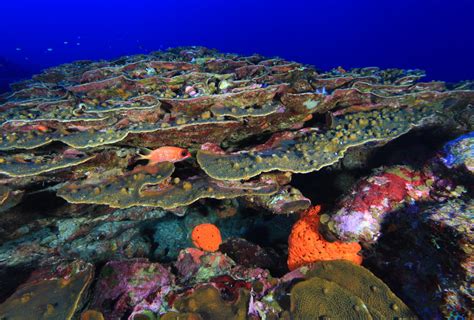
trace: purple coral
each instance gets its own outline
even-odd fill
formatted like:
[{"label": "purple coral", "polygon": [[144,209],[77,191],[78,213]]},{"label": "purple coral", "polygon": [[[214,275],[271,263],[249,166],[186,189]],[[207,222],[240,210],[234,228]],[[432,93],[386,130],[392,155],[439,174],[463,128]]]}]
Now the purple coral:
[{"label": "purple coral", "polygon": [[121,319],[126,313],[131,311],[132,315],[144,310],[149,310],[158,314],[162,307],[165,295],[169,292],[174,282],[174,277],[168,270],[158,263],[151,263],[144,259],[134,259],[136,260],[114,261],[108,262],[103,268],[96,286],[94,299],[92,304],[94,308],[101,311],[104,315],[106,319]]}]

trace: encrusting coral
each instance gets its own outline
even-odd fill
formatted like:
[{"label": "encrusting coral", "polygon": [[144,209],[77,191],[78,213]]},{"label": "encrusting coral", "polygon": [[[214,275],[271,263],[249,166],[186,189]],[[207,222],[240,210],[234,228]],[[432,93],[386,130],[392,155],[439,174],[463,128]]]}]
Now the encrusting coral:
[{"label": "encrusting coral", "polygon": [[355,295],[347,292],[336,283],[315,277],[296,284],[291,291],[291,313],[294,319],[317,319],[321,318],[338,319],[373,319],[362,300]]},{"label": "encrusting coral", "polygon": [[238,297],[236,301],[224,301],[221,296],[219,290],[212,286],[203,286],[198,288],[188,296],[178,297],[174,303],[174,308],[178,310],[179,313],[175,312],[171,312],[163,315],[162,319],[170,320],[187,319],[201,319],[218,320],[222,319],[239,320],[243,320],[247,319],[247,306],[250,294],[248,290],[240,289]]},{"label": "encrusting coral", "polygon": [[[171,208],[186,205],[206,197],[214,198],[241,197],[242,193],[226,192],[215,186],[215,180],[245,180],[265,172],[278,170],[304,173],[318,170],[337,162],[349,148],[373,142],[384,143],[408,132],[413,128],[436,122],[439,113],[449,114],[449,110],[460,110],[474,100],[474,93],[468,83],[448,86],[441,82],[418,83],[423,74],[420,70],[409,70],[367,68],[348,70],[337,69],[321,74],[310,67],[276,58],[269,59],[256,55],[245,57],[221,53],[201,47],[190,47],[121,58],[114,61],[87,62],[83,61],[51,68],[29,80],[12,85],[13,92],[0,96],[0,173],[15,179],[9,181],[12,189],[26,182],[24,178],[33,177],[49,182],[52,176],[61,196],[72,203],[106,204],[117,208],[135,205]],[[175,188],[171,193],[154,190],[154,196],[124,196],[124,201],[118,201],[112,192],[101,192],[99,197],[85,194],[82,189],[72,197],[60,185],[65,182],[77,186],[90,183],[89,176],[112,169],[105,155],[113,153],[122,160],[115,162],[116,180],[123,181],[140,160],[136,148],[159,150],[170,146],[186,149],[193,155],[198,150],[196,159],[188,159],[176,173],[182,182],[198,176],[199,190],[184,194]],[[289,205],[283,209],[281,200],[285,192],[281,189],[278,197],[261,201],[261,205],[275,212],[294,212],[306,206],[305,199],[283,200]],[[319,114],[326,114],[326,125],[310,119]],[[276,134],[263,145],[256,145],[272,134]],[[269,196],[279,190],[264,193]]]},{"label": "encrusting coral", "polygon": [[82,261],[75,261],[70,264],[63,263],[49,268],[44,268],[33,273],[27,282],[20,286],[13,295],[0,305],[0,318],[5,319],[64,319],[68,320],[73,319],[74,315],[82,307],[84,297],[87,293],[87,290],[91,284],[94,276],[94,269],[93,265]]},{"label": "encrusting coral", "polygon": [[315,206],[303,212],[299,220],[294,224],[288,240],[288,269],[293,270],[303,265],[322,260],[330,260],[345,259],[358,264],[362,264],[362,257],[358,253],[362,247],[356,242],[351,243],[335,242],[328,242],[319,232],[320,217],[318,215],[320,211],[320,206]]}]

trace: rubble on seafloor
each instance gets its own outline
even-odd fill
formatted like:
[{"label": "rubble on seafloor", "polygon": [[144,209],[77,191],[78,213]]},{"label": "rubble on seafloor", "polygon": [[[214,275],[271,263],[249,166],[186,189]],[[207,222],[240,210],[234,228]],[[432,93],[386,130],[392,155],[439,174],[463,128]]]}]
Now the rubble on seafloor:
[{"label": "rubble on seafloor", "polygon": [[[363,68],[322,72],[306,65],[275,58],[226,54],[200,47],[186,47],[106,61],[81,61],[50,68],[28,80],[13,84],[12,91],[0,97],[0,319],[310,319],[317,317],[365,319],[472,318],[472,292],[473,158],[474,83],[469,81],[453,84],[436,81],[422,82],[422,70]],[[156,162],[143,154],[160,154]]]}]

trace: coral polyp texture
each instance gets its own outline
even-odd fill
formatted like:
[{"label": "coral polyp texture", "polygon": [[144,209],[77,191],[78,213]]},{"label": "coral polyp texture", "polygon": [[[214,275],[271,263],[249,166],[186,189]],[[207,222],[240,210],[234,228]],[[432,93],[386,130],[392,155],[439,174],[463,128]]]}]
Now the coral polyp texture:
[{"label": "coral polyp texture", "polygon": [[295,285],[291,291],[291,310],[296,319],[306,319],[324,317],[343,319],[416,319],[415,314],[378,278],[372,273],[366,269],[350,262],[342,260],[322,261],[308,267],[301,271],[307,279]]}]

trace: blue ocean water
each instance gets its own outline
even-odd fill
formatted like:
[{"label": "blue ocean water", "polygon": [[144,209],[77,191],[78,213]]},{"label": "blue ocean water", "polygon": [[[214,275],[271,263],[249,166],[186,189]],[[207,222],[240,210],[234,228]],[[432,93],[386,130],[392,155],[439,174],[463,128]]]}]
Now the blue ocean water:
[{"label": "blue ocean water", "polygon": [[418,0],[376,1],[372,0],[350,1],[285,1],[251,0],[229,1],[205,0],[117,0],[113,1],[83,0],[77,1],[41,0],[1,0],[0,5],[0,91],[6,91],[8,83],[30,76],[43,68],[80,59],[106,59],[124,55],[148,52],[174,46],[199,45],[216,48],[222,51],[244,54],[258,53],[313,64],[323,69],[341,66],[345,68],[368,66],[426,69],[429,79],[457,81],[474,78],[474,0]]}]

